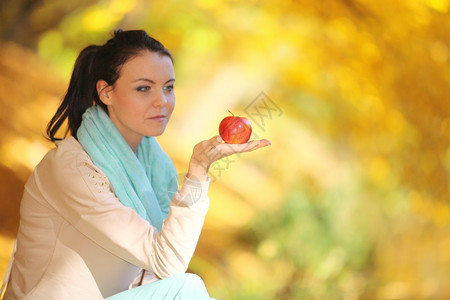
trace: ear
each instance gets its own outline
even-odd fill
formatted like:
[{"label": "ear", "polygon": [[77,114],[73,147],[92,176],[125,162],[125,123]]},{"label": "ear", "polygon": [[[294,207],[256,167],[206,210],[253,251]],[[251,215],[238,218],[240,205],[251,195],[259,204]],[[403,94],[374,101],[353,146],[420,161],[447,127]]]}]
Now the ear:
[{"label": "ear", "polygon": [[109,85],[106,81],[102,80],[98,80],[96,86],[97,93],[101,101],[106,105],[112,105],[110,92],[112,91],[113,87]]}]

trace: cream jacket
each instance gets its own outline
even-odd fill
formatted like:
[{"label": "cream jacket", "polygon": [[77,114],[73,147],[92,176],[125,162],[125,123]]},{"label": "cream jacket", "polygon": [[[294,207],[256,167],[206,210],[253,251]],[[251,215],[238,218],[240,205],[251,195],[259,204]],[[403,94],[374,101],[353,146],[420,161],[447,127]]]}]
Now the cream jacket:
[{"label": "cream jacket", "polygon": [[132,209],[121,204],[114,194],[112,187],[103,172],[94,165],[77,140],[71,137],[57,143],[57,147],[49,152],[37,166],[26,184],[20,210],[21,219],[17,239],[17,250],[5,299],[61,300],[70,299],[102,299],[125,290],[139,282],[142,269],[148,270],[146,280],[150,281],[185,272],[192,257],[197,244],[209,203],[207,194],[209,183],[190,180],[186,178],[181,188],[172,198],[169,214],[160,233]]}]

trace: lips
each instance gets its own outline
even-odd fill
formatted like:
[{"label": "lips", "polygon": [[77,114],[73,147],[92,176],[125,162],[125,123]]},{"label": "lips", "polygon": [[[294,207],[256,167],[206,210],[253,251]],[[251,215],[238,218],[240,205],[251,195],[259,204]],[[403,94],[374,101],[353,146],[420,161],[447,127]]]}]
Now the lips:
[{"label": "lips", "polygon": [[166,116],[164,115],[159,115],[155,116],[148,118],[151,120],[162,121],[166,119]]}]

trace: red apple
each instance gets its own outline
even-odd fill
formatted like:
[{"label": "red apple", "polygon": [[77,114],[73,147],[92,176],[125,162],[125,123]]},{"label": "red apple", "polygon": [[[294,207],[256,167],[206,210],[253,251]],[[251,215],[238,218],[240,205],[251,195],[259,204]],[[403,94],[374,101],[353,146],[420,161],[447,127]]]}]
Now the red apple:
[{"label": "red apple", "polygon": [[224,118],[221,122],[219,126],[219,133],[221,137],[226,143],[231,144],[242,144],[247,142],[250,138],[252,131],[252,127],[250,122],[247,118],[235,116],[229,116]]}]

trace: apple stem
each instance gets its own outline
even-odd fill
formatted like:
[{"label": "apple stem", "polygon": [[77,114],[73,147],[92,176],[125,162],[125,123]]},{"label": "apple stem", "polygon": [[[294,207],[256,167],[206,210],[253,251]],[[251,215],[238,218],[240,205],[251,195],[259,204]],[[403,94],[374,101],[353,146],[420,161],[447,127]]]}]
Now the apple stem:
[{"label": "apple stem", "polygon": [[228,111],[232,116],[236,116],[229,110]]}]

